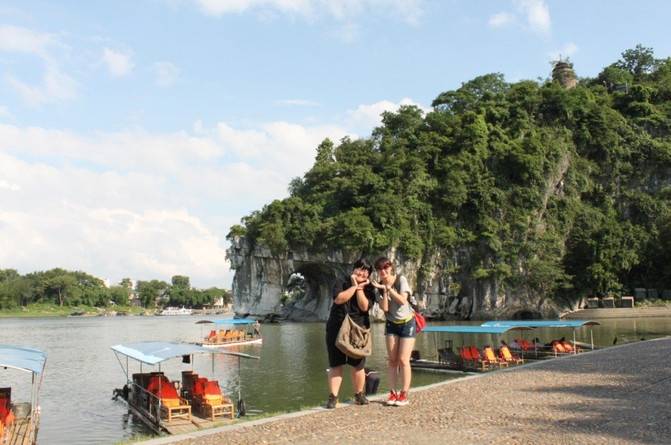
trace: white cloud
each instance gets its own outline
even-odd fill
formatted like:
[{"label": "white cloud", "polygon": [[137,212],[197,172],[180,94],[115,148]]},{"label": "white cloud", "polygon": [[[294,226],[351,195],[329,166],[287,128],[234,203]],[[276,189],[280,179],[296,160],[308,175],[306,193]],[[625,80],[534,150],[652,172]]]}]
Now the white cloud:
[{"label": "white cloud", "polygon": [[488,21],[488,24],[492,27],[503,27],[514,22],[515,18],[513,14],[506,12],[501,12],[491,16]]},{"label": "white cloud", "polygon": [[101,58],[103,63],[107,68],[113,77],[122,77],[128,75],[135,66],[131,60],[131,54],[127,52],[118,51],[108,48],[104,48],[103,53]]},{"label": "white cloud", "polygon": [[0,118],[11,118],[12,116],[9,110],[6,106],[0,106]]},{"label": "white cloud", "polygon": [[557,60],[572,56],[578,51],[578,47],[574,42],[569,42],[563,46],[559,49],[548,53],[551,60]]},{"label": "white cloud", "polygon": [[56,43],[55,39],[51,35],[30,30],[26,28],[8,25],[0,25],[0,51],[25,53],[37,55],[41,57],[46,57],[48,46],[52,45]]},{"label": "white cloud", "polygon": [[518,8],[526,17],[527,23],[532,30],[542,33],[549,33],[551,26],[551,19],[549,9],[544,0],[516,0],[515,2]]},{"label": "white cloud", "polygon": [[307,127],[286,122],[272,122],[249,129],[239,129],[223,122],[208,130],[196,121],[197,135],[184,132],[157,134],[135,131],[83,135],[68,131],[0,124],[0,194],[3,204],[0,210],[0,265],[17,268],[23,273],[57,266],[84,270],[115,282],[128,275],[138,279],[168,279],[176,273],[189,275],[196,286],[229,286],[232,276],[225,259],[226,233],[241,217],[271,201],[286,196],[289,179],[304,173],[312,164],[315,147],[327,136],[337,140],[346,134],[337,126]]},{"label": "white cloud", "polygon": [[313,101],[302,99],[286,99],[282,100],[276,101],[276,104],[281,105],[291,106],[306,107],[314,107],[319,106],[319,103]]},{"label": "white cloud", "polygon": [[168,87],[173,85],[177,80],[181,71],[173,64],[169,62],[158,62],[154,64],[154,68],[156,76],[156,84],[161,87]]},{"label": "white cloud", "polygon": [[44,104],[58,101],[69,100],[77,97],[77,91],[78,87],[76,81],[60,70],[58,66],[48,64],[40,85],[30,84],[22,81],[11,75],[6,75],[6,80],[11,87],[16,91],[25,103],[31,106],[39,106]]},{"label": "white cloud", "polygon": [[348,117],[347,121],[350,126],[362,131],[362,134],[369,134],[371,129],[381,124],[381,114],[386,111],[390,111],[394,112],[398,110],[401,105],[415,105],[427,112],[430,110],[423,107],[409,98],[405,98],[397,103],[392,102],[388,100],[384,100],[371,104],[365,104],[359,105],[356,109],[348,111]]},{"label": "white cloud", "polygon": [[[341,124],[306,126],[282,120],[241,128],[223,121],[209,127],[196,120],[192,130],[172,133],[150,133],[142,130],[80,134],[72,131],[0,124],[0,246],[0,267],[15,267],[22,273],[58,267],[83,270],[116,283],[122,278],[169,280],[175,274],[188,274],[195,286],[229,286],[232,278],[225,256],[227,230],[244,216],[270,202],[287,196],[288,182],[311,167],[318,144],[326,137],[336,141],[347,135],[355,136],[351,128]],[[397,103],[386,101],[356,107],[347,117],[347,124],[368,135],[384,110],[396,110],[400,104],[414,104],[407,98]]]},{"label": "white cloud", "polygon": [[324,15],[340,21],[346,21],[352,18],[366,13],[370,11],[377,12],[382,11],[395,15],[410,24],[417,24],[422,15],[422,0],[193,0],[205,15],[218,16],[229,14],[238,14],[253,10],[264,11],[276,11],[283,14],[296,15],[312,21],[317,17]]},{"label": "white cloud", "polygon": [[22,80],[9,72],[5,73],[4,79],[9,85],[22,99],[26,103],[31,106],[37,106],[47,103],[72,99],[76,97],[78,86],[75,80],[62,70],[59,63],[60,57],[54,52],[68,48],[54,36],[46,33],[42,33],[21,27],[4,25],[0,27],[0,52],[29,54],[38,58],[44,66],[44,71],[39,84],[32,84]]},{"label": "white cloud", "polygon": [[14,183],[11,183],[2,179],[0,179],[0,190],[16,191],[20,191],[20,186]]}]

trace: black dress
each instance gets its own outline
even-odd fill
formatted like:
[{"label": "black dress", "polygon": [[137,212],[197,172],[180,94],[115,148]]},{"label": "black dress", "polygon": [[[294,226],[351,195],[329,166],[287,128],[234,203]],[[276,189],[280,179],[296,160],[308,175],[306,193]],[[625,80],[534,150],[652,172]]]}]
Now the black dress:
[{"label": "black dress", "polygon": [[[328,320],[326,324],[326,343],[330,367],[335,367],[348,364],[358,369],[362,368],[365,363],[365,358],[359,359],[350,358],[344,354],[335,346],[336,338],[345,317],[348,313],[352,321],[365,328],[370,328],[369,310],[361,311],[357,303],[356,292],[348,301],[342,304],[332,304]],[[364,289],[364,293],[369,303],[369,309],[371,309],[375,300],[375,288],[369,283]],[[352,285],[350,281],[342,283],[342,286],[336,286],[333,293],[334,301],[339,292],[350,288]]]}]

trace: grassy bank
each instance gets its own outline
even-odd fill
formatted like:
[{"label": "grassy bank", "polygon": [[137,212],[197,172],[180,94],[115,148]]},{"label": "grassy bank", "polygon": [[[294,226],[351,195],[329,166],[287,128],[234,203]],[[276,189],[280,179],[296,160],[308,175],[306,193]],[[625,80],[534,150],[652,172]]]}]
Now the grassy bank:
[{"label": "grassy bank", "polygon": [[102,308],[84,305],[70,306],[62,306],[46,303],[37,303],[21,307],[0,310],[0,317],[18,317],[22,318],[33,317],[60,317],[72,315],[91,316],[120,315],[118,314],[133,315],[139,315],[147,311],[143,308],[126,306],[111,306]]}]

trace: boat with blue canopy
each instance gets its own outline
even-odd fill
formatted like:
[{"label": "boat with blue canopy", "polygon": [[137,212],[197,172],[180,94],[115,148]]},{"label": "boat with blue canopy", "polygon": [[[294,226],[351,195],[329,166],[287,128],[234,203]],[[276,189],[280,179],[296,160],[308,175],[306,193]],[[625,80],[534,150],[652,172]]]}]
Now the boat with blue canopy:
[{"label": "boat with blue canopy", "polygon": [[47,357],[45,353],[37,349],[11,345],[0,345],[0,369],[31,373],[31,381],[30,402],[20,402],[15,400],[16,394],[12,395],[12,387],[0,387],[0,444],[36,444],[39,425],[39,393],[41,388]]},{"label": "boat with blue canopy", "polygon": [[197,345],[208,348],[228,347],[255,344],[262,344],[262,339],[261,328],[258,320],[247,318],[226,318],[228,319],[208,320],[201,320],[195,323],[200,325],[209,324],[214,324],[214,329],[211,330],[207,336],[203,337],[201,332],[202,341],[196,343]]},{"label": "boat with blue canopy", "polygon": [[[126,383],[123,388],[114,390],[114,399],[120,398],[127,402],[130,412],[157,433],[166,432],[173,434],[189,432],[218,425],[225,419],[232,419],[246,413],[246,407],[240,391],[240,359],[258,359],[258,357],[248,354],[210,349],[190,343],[149,341],[115,345],[111,347],[126,376]],[[211,358],[213,372],[216,354],[237,357],[238,376],[237,414],[234,401],[222,392],[217,380],[211,380],[194,372],[193,364],[196,356],[206,355]],[[162,369],[162,364],[171,359],[181,359],[181,363],[190,364],[191,369],[182,371],[180,380],[169,380]],[[136,364],[136,372],[131,372],[131,362]],[[151,367],[148,373],[146,367]]]},{"label": "boat with blue canopy", "polygon": [[421,333],[432,334],[434,346],[436,351],[437,360],[431,359],[424,359],[420,357],[418,351],[413,351],[413,358],[411,361],[411,367],[418,369],[452,373],[470,373],[480,369],[469,366],[464,361],[460,354],[454,351],[452,339],[445,340],[444,348],[439,348],[438,334],[447,334],[451,336],[458,336],[461,340],[462,348],[465,342],[464,339],[467,336],[475,336],[481,341],[492,343],[492,338],[506,333],[510,331],[515,331],[530,330],[530,327],[522,326],[489,326],[467,325],[431,325],[424,328]]},{"label": "boat with blue canopy", "polygon": [[[592,327],[600,324],[599,322],[591,320],[492,320],[482,323],[482,327],[512,327],[523,326],[535,329],[538,328],[566,328],[573,329],[573,345],[582,344],[576,340],[576,330],[583,327],[588,327],[590,334],[590,349],[594,350],[594,344]],[[577,348],[574,348],[573,353],[577,352]]]}]

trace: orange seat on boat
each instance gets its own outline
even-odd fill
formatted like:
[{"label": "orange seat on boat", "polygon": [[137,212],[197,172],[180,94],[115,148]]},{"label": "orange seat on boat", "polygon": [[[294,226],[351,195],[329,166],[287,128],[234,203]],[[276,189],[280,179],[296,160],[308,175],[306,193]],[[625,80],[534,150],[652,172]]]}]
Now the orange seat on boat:
[{"label": "orange seat on boat", "polygon": [[215,330],[211,330],[208,336],[208,338],[212,338],[217,336],[217,331]]},{"label": "orange seat on boat", "polygon": [[565,350],[565,352],[571,353],[574,352],[574,348],[569,342],[565,341],[560,343]]},{"label": "orange seat on boat", "polygon": [[524,363],[524,360],[518,357],[513,355],[507,346],[504,345],[500,347],[499,352],[502,360],[509,363],[514,363],[519,364]]},{"label": "orange seat on boat", "polygon": [[470,346],[470,352],[472,359],[473,360],[477,361],[481,361],[482,359],[482,357],[479,350],[476,346]]},{"label": "orange seat on boat", "polygon": [[205,395],[205,389],[207,385],[208,381],[208,379],[204,377],[198,377],[198,378],[194,380],[193,387],[193,395],[195,396],[199,396],[201,397]]},{"label": "orange seat on boat", "polygon": [[223,399],[222,393],[219,385],[218,381],[215,380],[211,381],[207,381],[204,388],[204,392],[202,396],[203,400],[207,403],[213,404],[214,405],[222,403]]},{"label": "orange seat on boat", "polygon": [[564,353],[568,352],[561,343],[557,341],[553,341],[552,343],[552,347],[555,353]]},{"label": "orange seat on boat", "polygon": [[4,424],[7,417],[11,411],[10,408],[10,399],[6,397],[2,397],[2,395],[0,395],[0,424]]},{"label": "orange seat on boat", "polygon": [[508,366],[508,363],[504,361],[498,359],[498,358],[494,352],[493,348],[491,346],[487,346],[483,348],[484,358],[485,361],[491,364],[496,364],[500,366]]},{"label": "orange seat on boat", "polygon": [[468,346],[464,346],[464,347],[459,348],[460,357],[465,361],[467,362],[469,361],[473,361],[473,358],[470,352],[470,348]]},{"label": "orange seat on boat", "polygon": [[7,426],[11,424],[14,420],[14,415],[11,409],[11,399],[8,397],[1,397],[5,395],[3,393],[0,397],[0,426]]},{"label": "orange seat on boat", "polygon": [[153,394],[158,398],[161,399],[161,403],[167,406],[180,406],[180,401],[179,396],[172,382],[171,382],[163,375],[152,375],[150,378],[149,383],[147,387],[147,391]]}]

